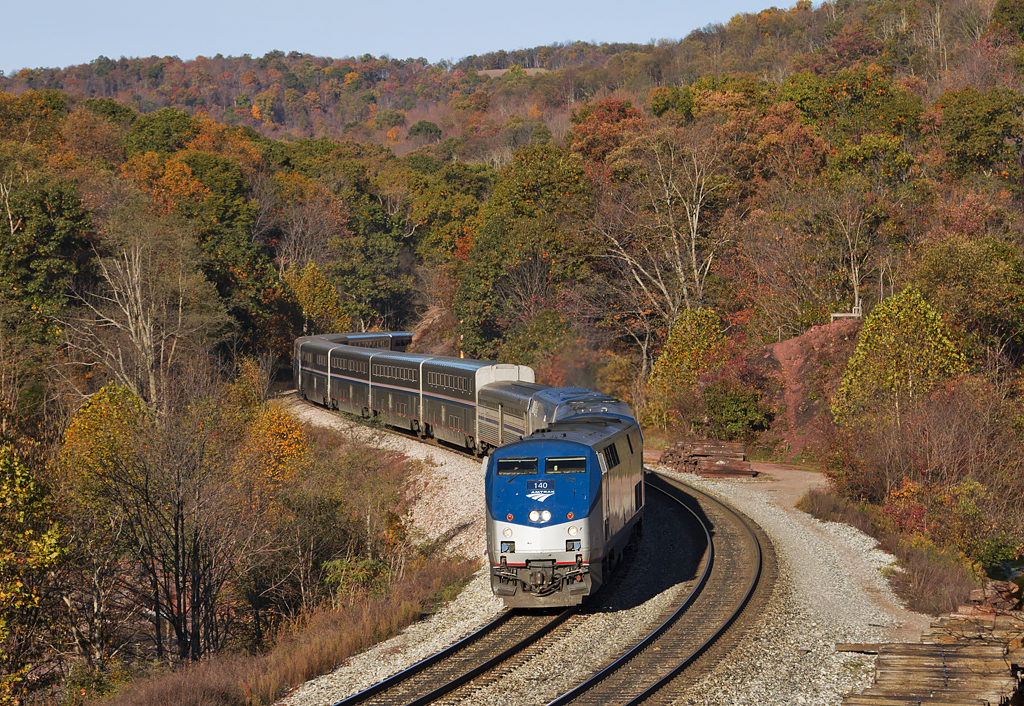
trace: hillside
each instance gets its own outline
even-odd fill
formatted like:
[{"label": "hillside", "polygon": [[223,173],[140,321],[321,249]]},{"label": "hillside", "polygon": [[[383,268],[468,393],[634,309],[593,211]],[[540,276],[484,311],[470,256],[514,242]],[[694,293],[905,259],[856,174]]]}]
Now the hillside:
[{"label": "hillside", "polygon": [[[652,437],[711,435],[761,445],[825,466],[838,508],[852,509],[904,546],[966,578],[1024,555],[1024,13],[1010,0],[957,0],[951,4],[842,2],[741,15],[673,42],[639,46],[572,44],[472,57],[452,65],[366,56],[337,59],[274,51],[263,57],[99,59],[85,66],[23,71],[0,80],[0,487],[0,691],[0,703],[115,690],[129,669],[196,662],[237,649],[259,655],[278,630],[332,619],[321,606],[351,606],[365,638],[418,615],[425,601],[468,569],[428,558],[407,523],[416,465],[295,422],[266,398],[271,377],[290,372],[293,341],[301,335],[354,330],[416,330],[419,349],[532,366],[539,382],[596,389],[627,401]],[[293,678],[284,670],[263,696],[239,695],[237,703],[271,703]],[[864,320],[829,323],[832,315],[856,310]]]},{"label": "hillside", "polygon": [[334,58],[274,50],[261,57],[123,57],[116,59],[101,56],[89,64],[60,68],[24,69],[9,77],[0,77],[0,92],[57,89],[76,99],[112,98],[144,114],[166,107],[210,115],[218,123],[250,127],[270,138],[343,137],[386,144],[400,154],[423,145],[453,138],[450,150],[469,160],[488,160],[500,166],[515,147],[529,141],[540,124],[560,143],[569,128],[569,113],[580,104],[614,95],[645,104],[654,88],[719,82],[725,77],[744,77],[780,87],[802,70],[825,76],[870,61],[930,100],[950,89],[973,85],[983,91],[994,85],[1018,86],[1011,49],[1018,28],[1009,2],[1000,3],[993,32],[993,4],[982,0],[960,0],[951,11],[902,1],[878,6],[864,2],[826,3],[815,9],[805,0],[788,9],[770,8],[696,30],[679,42],[663,41],[644,45],[568,43],[466,57],[457,63],[370,56]]}]

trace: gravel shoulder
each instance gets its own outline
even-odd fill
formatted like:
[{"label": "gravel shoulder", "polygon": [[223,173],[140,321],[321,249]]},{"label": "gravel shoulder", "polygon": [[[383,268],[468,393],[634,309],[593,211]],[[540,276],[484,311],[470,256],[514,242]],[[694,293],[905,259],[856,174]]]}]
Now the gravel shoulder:
[{"label": "gravel shoulder", "polygon": [[825,483],[821,474],[767,464],[753,464],[763,474],[755,479],[710,480],[657,468],[733,505],[759,524],[774,542],[779,562],[779,577],[775,592],[757,628],[742,640],[738,649],[692,687],[679,704],[756,704],[781,706],[791,704],[840,704],[844,694],[858,692],[870,685],[874,667],[874,657],[834,651],[835,643],[918,641],[931,618],[906,610],[880,571],[894,562],[894,557],[875,548],[875,540],[845,524],[818,521],[793,507],[796,501],[808,488]]},{"label": "gravel shoulder", "polygon": [[[874,548],[874,540],[843,524],[819,522],[792,506],[806,489],[825,482],[820,475],[776,465],[754,465],[763,474],[757,479],[705,480],[690,474],[667,473],[733,505],[759,524],[774,542],[779,558],[779,583],[757,629],[741,641],[739,648],[696,684],[678,704],[840,704],[842,695],[868,687],[875,660],[866,656],[834,652],[836,642],[890,642],[918,640],[929,619],[904,609],[880,573],[894,558]],[[337,415],[290,396],[284,402],[302,421],[346,430],[358,437],[422,461],[412,521],[425,538],[446,537],[451,552],[482,561],[484,557],[484,499],[480,463],[455,453],[347,422]],[[437,613],[406,629],[403,633],[356,656],[331,673],[309,681],[280,702],[284,706],[318,706],[339,701],[435,653],[491,620],[501,610],[502,602],[491,595],[486,571],[481,570],[457,599]],[[663,593],[623,610],[609,605],[595,606],[591,619],[560,646],[564,652],[569,645],[611,643],[609,633],[625,638],[639,616],[632,611],[653,611],[668,598]],[[563,672],[540,655],[511,676],[496,690],[467,699],[466,703],[484,703],[500,694],[519,703],[542,703],[562,685],[544,676]],[[636,553],[640,564],[648,554],[646,544]]]}]

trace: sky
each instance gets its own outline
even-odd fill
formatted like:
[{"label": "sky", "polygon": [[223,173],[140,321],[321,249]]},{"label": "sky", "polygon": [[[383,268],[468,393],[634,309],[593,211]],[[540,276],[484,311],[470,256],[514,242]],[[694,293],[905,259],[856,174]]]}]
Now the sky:
[{"label": "sky", "polygon": [[402,59],[423,57],[432,63],[445,59],[456,61],[470,55],[576,41],[645,43],[660,39],[677,40],[710,23],[725,23],[737,13],[758,11],[771,5],[767,0],[719,0],[715,2],[640,0],[613,2],[609,0],[512,3],[452,1],[442,3],[405,0],[308,0],[290,3],[282,0],[180,0],[166,4],[133,0],[1,0],[0,21],[5,31],[0,47],[0,69],[10,76],[22,68],[64,67],[91,62],[101,55],[112,59],[172,55],[188,61],[198,56],[261,56],[274,49],[338,58],[368,54]]}]

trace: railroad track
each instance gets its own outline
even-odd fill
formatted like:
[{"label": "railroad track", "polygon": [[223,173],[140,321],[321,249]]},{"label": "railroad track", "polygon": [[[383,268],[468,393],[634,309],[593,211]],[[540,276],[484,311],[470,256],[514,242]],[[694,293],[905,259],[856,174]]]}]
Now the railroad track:
[{"label": "railroad track", "polygon": [[[665,497],[703,529],[704,537],[692,543],[706,548],[701,559],[693,559],[684,571],[676,572],[676,580],[687,585],[645,630],[648,634],[581,683],[576,679],[558,690],[566,693],[549,704],[628,704],[669,702],[680,695],[691,669],[724,634],[748,604],[762,575],[762,551],[757,532],[743,518],[711,497],[668,477],[647,473],[648,488]],[[537,659],[542,659],[545,651],[580,630],[586,630],[586,603],[583,610],[549,613],[507,611],[463,641],[335,705],[370,704],[486,703],[497,692],[515,700],[513,691],[504,691],[503,678]],[[719,643],[718,651],[728,650]],[[679,580],[684,575],[693,580]]]},{"label": "railroad track", "polygon": [[334,706],[349,706],[357,704],[416,706],[435,702],[454,690],[511,659],[559,626],[578,611],[576,607],[558,612],[541,612],[503,611],[497,618],[454,645],[361,692],[339,702]]},{"label": "railroad track", "polygon": [[648,473],[648,487],[663,493],[694,514],[707,533],[708,550],[697,585],[663,622],[644,639],[577,687],[551,702],[548,706],[611,704],[671,703],[680,694],[681,688],[673,688],[674,683],[686,669],[695,663],[727,632],[749,603],[762,577],[764,555],[758,533],[743,517],[712,497],[665,476]]},{"label": "railroad track", "polygon": [[[722,640],[753,596],[762,574],[762,541],[772,553],[764,533],[714,498],[671,478],[650,472],[646,476],[647,487],[663,495],[703,526],[705,554],[694,572],[695,581],[675,579],[688,586],[652,625],[652,632],[606,665],[595,667],[591,678],[566,684],[559,690],[565,693],[548,704],[628,704],[669,702],[680,695],[698,663],[714,661],[708,651],[726,653],[737,639]],[[336,705],[362,703],[414,704],[475,702],[474,693],[486,694],[488,684],[500,684],[502,678],[542,652],[560,636],[582,627],[587,617],[580,615],[528,652],[524,651],[571,617],[569,613],[559,615],[559,624],[540,630],[528,624],[523,613],[507,612],[466,640]],[[400,430],[381,428],[386,432],[473,458],[472,453]],[[467,647],[471,641],[478,644],[455,659],[450,658]],[[445,664],[461,663],[465,668],[449,670]],[[501,637],[509,632],[520,634],[521,638]],[[499,627],[502,632],[481,640]]]}]

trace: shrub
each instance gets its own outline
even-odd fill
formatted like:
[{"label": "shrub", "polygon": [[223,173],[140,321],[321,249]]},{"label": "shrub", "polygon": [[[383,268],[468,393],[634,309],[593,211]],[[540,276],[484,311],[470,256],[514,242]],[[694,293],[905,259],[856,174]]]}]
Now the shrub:
[{"label": "shrub", "polygon": [[838,495],[834,492],[826,488],[813,488],[796,502],[796,507],[818,519],[831,522],[842,522],[850,525],[871,536],[876,536],[880,531],[880,515],[877,509],[866,503],[854,503]]},{"label": "shrub", "polygon": [[847,498],[862,498],[884,508],[888,519],[903,532],[918,532],[940,546],[949,545],[975,561],[989,565],[1018,550],[1024,542],[1024,471],[1020,442],[1014,429],[1015,403],[989,382],[964,375],[923,395],[902,411],[900,420],[884,415],[833,431],[826,473],[836,491]]},{"label": "shrub", "polygon": [[426,120],[420,120],[410,127],[407,134],[407,139],[421,136],[429,142],[437,142],[442,137],[442,129],[436,124]]},{"label": "shrub", "polygon": [[979,587],[981,583],[975,576],[973,568],[966,563],[962,556],[952,551],[941,549],[923,539],[888,535],[882,539],[881,545],[883,549],[895,555],[903,570],[890,574],[890,579],[896,593],[905,600],[910,609],[933,616],[953,611],[968,600],[970,591]]},{"label": "shrub", "polygon": [[899,569],[886,573],[897,595],[906,601],[909,609],[932,615],[953,611],[968,600],[970,591],[981,585],[976,576],[977,568],[962,555],[954,550],[940,548],[921,536],[899,532],[893,523],[891,513],[883,513],[877,507],[865,502],[853,502],[826,488],[811,489],[797,501],[797,508],[823,521],[848,523],[878,540],[881,548],[894,555],[899,563]]},{"label": "shrub", "polygon": [[768,429],[773,415],[772,410],[763,403],[761,393],[730,379],[722,379],[706,387],[702,394],[706,416],[709,422],[711,435],[715,438],[731,440],[740,439],[749,442],[759,433]]},{"label": "shrub", "polygon": [[652,425],[694,436],[744,441],[748,446],[757,443],[760,434],[770,428],[776,413],[769,402],[778,392],[779,380],[753,361],[741,338],[726,339],[717,331],[714,316],[707,308],[685,314],[686,325],[678,325],[659,358],[646,389],[648,396],[641,410],[641,417]]},{"label": "shrub", "polygon": [[373,127],[376,129],[386,129],[400,126],[404,124],[406,120],[406,116],[403,111],[387,109],[376,112],[373,121]]},{"label": "shrub", "polygon": [[172,672],[138,679],[104,704],[108,706],[260,706],[273,703],[290,689],[313,677],[334,669],[346,659],[373,644],[396,634],[433,606],[437,596],[452,596],[451,587],[463,585],[475,568],[472,562],[422,558],[407,568],[405,576],[386,597],[365,597],[353,604],[336,607],[325,604],[286,623],[279,631],[273,649],[258,655],[222,654],[202,662],[186,665]]}]

